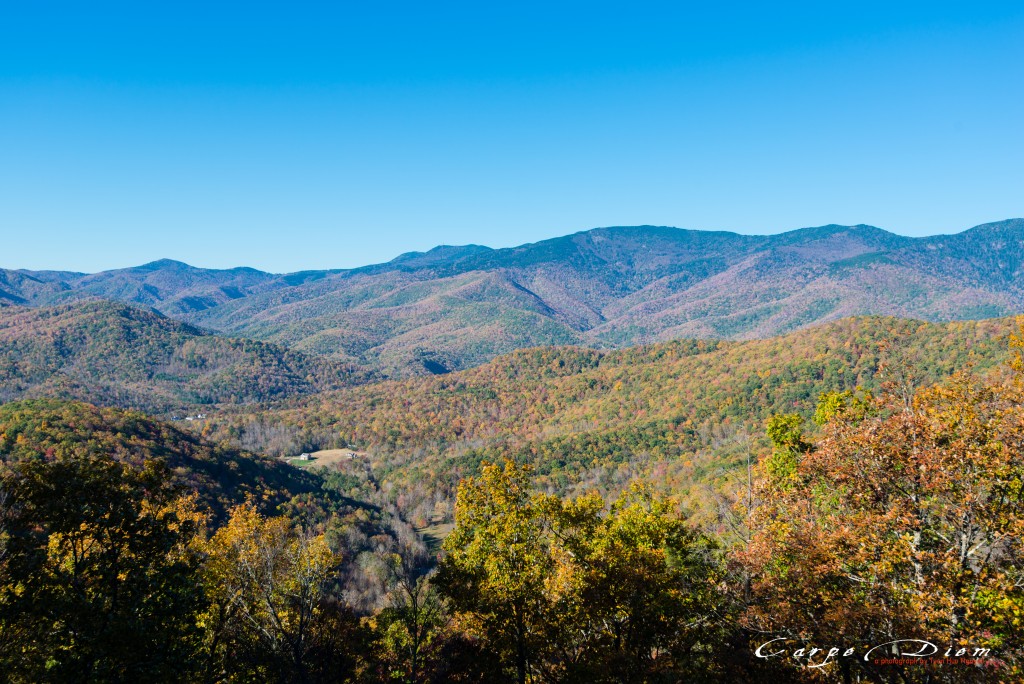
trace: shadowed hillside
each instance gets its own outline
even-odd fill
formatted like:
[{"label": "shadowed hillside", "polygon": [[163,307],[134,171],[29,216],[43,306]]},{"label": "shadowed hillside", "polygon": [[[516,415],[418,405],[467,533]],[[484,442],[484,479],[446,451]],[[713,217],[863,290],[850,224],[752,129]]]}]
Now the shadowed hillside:
[{"label": "shadowed hillside", "polygon": [[169,467],[176,480],[198,494],[204,506],[221,518],[231,506],[253,500],[270,512],[298,495],[320,491],[321,482],[315,475],[288,466],[281,461],[239,450],[216,446],[138,412],[96,407],[85,403],[46,399],[14,402],[0,406],[0,461],[9,465],[23,460],[98,457],[109,457],[139,468],[149,459],[159,459]]}]

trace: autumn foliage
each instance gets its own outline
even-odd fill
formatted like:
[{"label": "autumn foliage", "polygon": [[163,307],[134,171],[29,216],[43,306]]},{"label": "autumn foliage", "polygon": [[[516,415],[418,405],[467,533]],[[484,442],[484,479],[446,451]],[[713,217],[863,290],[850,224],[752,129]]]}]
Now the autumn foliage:
[{"label": "autumn foliage", "polygon": [[[944,383],[912,394],[891,386],[878,398],[847,393],[824,396],[816,419],[823,424],[822,436],[810,445],[797,431],[775,428],[775,452],[763,461],[757,495],[760,501],[748,511],[752,531],[747,545],[736,550],[735,561],[748,574],[752,598],[745,616],[746,626],[759,632],[787,637],[800,644],[842,643],[866,648],[900,639],[920,639],[935,644],[941,653],[989,649],[1001,659],[996,681],[1015,681],[1024,667],[1018,652],[1024,632],[1024,400],[1020,375],[1009,382],[983,383],[965,372]],[[847,658],[834,665],[846,676],[879,676],[868,663]]]},{"label": "autumn foliage", "polygon": [[[519,353],[546,372],[522,379],[508,358],[471,377],[404,385],[433,393],[419,398],[375,388],[344,418],[359,429],[393,435],[389,460],[349,459],[329,471],[307,472],[169,427],[142,414],[43,399],[0,407],[0,663],[9,681],[364,682],[952,682],[1019,682],[1024,673],[1024,362],[1015,336],[1008,366],[987,374],[965,366],[938,384],[914,383],[912,371],[884,363],[870,389],[827,386],[812,412],[787,400],[759,405],[768,447],[749,441],[749,476],[728,479],[736,494],[698,516],[656,476],[693,457],[702,427],[644,391],[677,378],[625,357],[630,353],[681,372],[712,352],[696,343],[609,354],[543,350]],[[934,654],[978,655],[977,663],[943,666],[927,658],[889,664],[864,653],[898,657],[906,640],[933,645]],[[627,482],[572,480],[593,460],[649,466]],[[465,474],[448,494],[401,479],[443,466]],[[530,436],[503,434],[501,424],[526,416]],[[452,522],[444,542],[428,546],[426,528]],[[403,451],[418,433],[438,439],[432,450]],[[704,395],[739,393],[741,389],[708,386]],[[766,658],[758,645],[777,644]],[[388,423],[406,414],[416,421]]]}]

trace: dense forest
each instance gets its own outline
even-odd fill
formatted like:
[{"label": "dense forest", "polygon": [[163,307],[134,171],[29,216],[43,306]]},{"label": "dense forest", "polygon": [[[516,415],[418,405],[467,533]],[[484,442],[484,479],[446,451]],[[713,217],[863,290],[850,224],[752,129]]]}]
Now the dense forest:
[{"label": "dense forest", "polygon": [[0,401],[31,397],[62,397],[180,416],[219,403],[243,404],[314,393],[362,382],[372,376],[347,364],[312,357],[271,344],[213,335],[150,310],[108,301],[94,301],[37,309],[14,306],[0,308]]},{"label": "dense forest", "polygon": [[369,467],[393,492],[395,502],[417,526],[451,523],[455,488],[462,477],[478,473],[482,462],[501,462],[507,458],[533,466],[537,485],[552,493],[575,494],[594,488],[614,495],[637,476],[651,480],[664,493],[677,496],[699,515],[714,516],[753,454],[769,445],[762,427],[771,414],[796,412],[810,419],[821,392],[877,388],[888,378],[916,384],[934,382],[968,366],[981,374],[998,373],[1008,355],[1007,338],[1014,325],[1011,320],[935,324],[866,316],[766,340],[742,342],[685,340],[604,352],[574,347],[524,349],[473,369],[441,376],[361,386],[258,409],[227,408],[194,427],[209,436],[256,451],[281,455],[320,448],[355,446],[366,453],[365,460],[340,467]]},{"label": "dense forest", "polygon": [[[57,399],[20,400],[0,406],[0,661],[8,681],[369,682],[583,682],[1020,681],[1019,645],[1024,627],[1024,379],[1019,322],[1007,320],[935,324],[869,316],[751,343],[685,340],[613,351],[566,347],[523,350],[461,373],[364,385],[251,406],[220,405],[205,419],[170,423],[136,411]],[[353,456],[326,468],[297,468],[279,457],[338,445],[354,449]]]},{"label": "dense forest", "polygon": [[[1019,681],[1024,667],[1017,648],[1024,629],[1024,365],[1018,353],[1002,375],[957,372],[942,382],[916,389],[896,378],[875,390],[822,393],[810,422],[796,413],[776,414],[765,423],[768,443],[715,531],[691,517],[678,501],[637,478],[612,497],[595,490],[568,497],[543,491],[528,463],[485,464],[457,485],[454,528],[434,557],[376,503],[355,501],[342,494],[330,472],[287,474],[252,454],[233,452],[237,482],[213,491],[201,471],[223,450],[138,414],[50,400],[7,405],[0,413],[0,453],[5,454],[0,491],[0,655],[9,681],[566,682]],[[374,601],[356,601],[359,586],[373,581],[380,592]],[[319,479],[322,495],[309,498],[310,479]]]}]

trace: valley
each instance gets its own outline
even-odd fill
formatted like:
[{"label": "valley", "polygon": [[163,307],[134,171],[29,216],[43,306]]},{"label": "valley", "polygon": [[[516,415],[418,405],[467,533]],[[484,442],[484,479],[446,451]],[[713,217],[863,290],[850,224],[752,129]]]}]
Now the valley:
[{"label": "valley", "polygon": [[[421,628],[441,650],[418,652],[435,680],[476,681],[507,671],[513,637],[473,621],[503,615],[505,586],[529,579],[530,619],[544,639],[527,645],[544,664],[574,681],[601,680],[592,663],[715,681],[803,681],[798,670],[750,659],[757,637],[814,622],[802,605],[856,605],[808,634],[824,640],[834,624],[865,639],[891,638],[862,598],[850,599],[842,572],[878,573],[871,586],[901,630],[923,630],[933,596],[960,586],[942,578],[949,550],[905,551],[915,516],[935,535],[1017,535],[1020,472],[1022,301],[1018,280],[1024,221],[1006,221],[951,236],[911,240],[863,226],[819,228],[763,237],[657,228],[602,229],[508,250],[443,248],[360,269],[275,276],[250,269],[207,271],[168,261],[102,274],[4,271],[0,329],[0,565],[21,584],[0,584],[0,626],[11,626],[22,653],[51,652],[43,626],[70,619],[98,634],[88,647],[106,654],[116,639],[94,620],[97,602],[118,606],[112,626],[131,624],[135,604],[118,602],[124,586],[149,600],[185,601],[177,618],[150,617],[110,662],[131,662],[151,632],[197,662],[184,678],[219,682],[214,667],[254,681],[278,672],[283,680],[335,681],[334,662],[355,681],[385,681],[408,664],[407,640]],[[957,605],[971,605],[973,638],[1017,668],[1007,651],[1015,602],[1013,551],[1001,551],[964,572],[982,599],[956,594]],[[637,665],[622,665],[606,631],[623,613],[654,626],[637,643],[671,653]],[[148,569],[138,584],[104,581],[123,553]],[[932,568],[916,580],[884,556],[903,552]],[[30,654],[19,672],[31,679],[43,660]],[[298,653],[279,646],[298,633],[307,645]],[[89,586],[91,594],[67,599],[72,581]],[[560,649],[583,649],[587,657],[566,662]],[[80,575],[65,575],[77,554],[86,560]],[[906,491],[926,503],[926,510],[907,508]],[[957,532],[963,514],[985,521]],[[785,604],[794,590],[807,593],[805,604]],[[15,663],[15,653],[0,639],[0,657]],[[52,667],[75,668],[74,655]]]}]

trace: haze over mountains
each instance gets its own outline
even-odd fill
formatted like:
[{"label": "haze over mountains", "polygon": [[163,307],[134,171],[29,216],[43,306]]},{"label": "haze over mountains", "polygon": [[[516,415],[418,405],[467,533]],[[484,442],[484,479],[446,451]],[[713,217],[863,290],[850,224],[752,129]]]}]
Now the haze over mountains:
[{"label": "haze over mountains", "polygon": [[981,225],[957,234],[910,239],[870,226],[822,226],[762,237],[649,226],[602,228],[503,250],[472,245],[405,254],[388,263],[347,270],[312,271],[278,275],[247,268],[211,271],[164,259],[138,267],[88,274],[53,271],[0,270],[0,302],[20,306],[50,306],[97,298],[148,306],[172,318],[227,335],[263,340],[398,376],[467,368],[518,348],[559,343],[614,347],[685,337],[744,339],[767,337],[815,324],[859,314],[882,314],[933,321],[989,318],[1024,312],[1024,219]]}]

